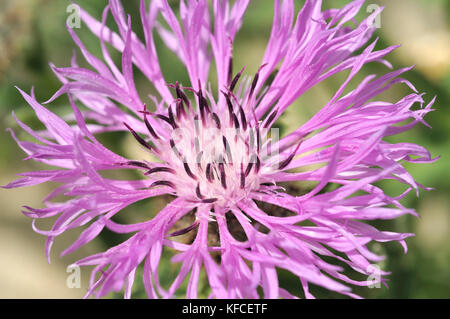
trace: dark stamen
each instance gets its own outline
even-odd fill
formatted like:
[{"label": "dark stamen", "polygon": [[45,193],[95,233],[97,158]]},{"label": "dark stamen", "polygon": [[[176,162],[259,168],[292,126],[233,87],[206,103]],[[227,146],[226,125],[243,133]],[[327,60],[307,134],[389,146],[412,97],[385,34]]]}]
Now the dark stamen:
[{"label": "dark stamen", "polygon": [[180,83],[176,82],[176,88],[175,86],[177,97],[182,99],[188,108],[190,108],[190,102],[189,100],[183,91],[180,89],[179,84]]},{"label": "dark stamen", "polygon": [[203,199],[205,197],[201,194],[200,187],[200,183],[198,183],[196,189],[196,194],[199,199]]},{"label": "dark stamen", "polygon": [[243,72],[245,68],[245,66],[244,66],[239,73],[235,76],[231,82],[230,87],[229,86],[230,91],[233,91],[237,83]]},{"label": "dark stamen", "polygon": [[130,161],[123,163],[119,163],[119,165],[125,165],[134,166],[146,169],[149,169],[149,166],[146,164],[142,162],[138,161]]},{"label": "dark stamen", "polygon": [[199,102],[200,116],[201,116],[203,125],[205,125],[205,112],[209,113],[211,112],[209,108],[209,106],[206,99],[204,98],[202,93],[200,79],[198,85],[199,86],[199,90],[196,92],[198,97]]},{"label": "dark stamen", "polygon": [[198,221],[195,221],[193,224],[185,228],[171,233],[167,235],[167,237],[171,237],[178,236],[185,234],[198,227],[199,223]]},{"label": "dark stamen", "polygon": [[233,106],[230,97],[230,95],[223,91],[221,91],[224,96],[225,96],[228,110],[230,121],[230,125],[234,124],[233,123],[232,114],[233,116]]},{"label": "dark stamen", "polygon": [[217,201],[219,199],[215,198],[210,198],[206,199],[204,199],[203,198],[202,203],[212,203]]},{"label": "dark stamen", "polygon": [[230,146],[228,142],[228,141],[224,135],[223,137],[223,144],[225,151],[227,155],[228,161],[230,163],[232,163],[232,156]]},{"label": "dark stamen", "polygon": [[295,149],[285,160],[280,163],[279,164],[278,169],[282,170],[283,169],[289,165],[295,156],[303,140],[300,140],[300,141],[297,145]]},{"label": "dark stamen", "polygon": [[167,186],[172,188],[175,189],[175,185],[172,182],[164,180],[159,180],[161,181],[156,181],[151,184],[150,187],[151,188],[157,186]]},{"label": "dark stamen", "polygon": [[211,116],[212,118],[215,122],[216,126],[219,130],[221,129],[221,125],[220,120],[218,116],[214,111],[212,114],[211,112]]},{"label": "dark stamen", "polygon": [[225,171],[224,166],[224,164],[221,160],[218,165],[219,165],[219,169],[221,177],[220,178],[222,187],[225,189],[227,188],[226,179]]},{"label": "dark stamen", "polygon": [[208,163],[206,167],[205,173],[206,177],[210,183],[213,179],[213,175],[211,169],[211,163]]},{"label": "dark stamen", "polygon": [[257,82],[259,78],[259,74],[258,71],[255,75],[255,76],[252,82],[250,91],[249,96],[250,97],[252,97],[254,90],[256,86]]},{"label": "dark stamen", "polygon": [[257,173],[259,172],[261,163],[259,158],[260,157],[256,156],[256,160],[255,171]]},{"label": "dark stamen", "polygon": [[274,183],[260,183],[260,185],[265,186],[274,186]]},{"label": "dark stamen", "polygon": [[177,126],[176,121],[173,113],[172,108],[170,105],[168,108],[169,119],[171,124],[174,129],[178,128],[178,124]]},{"label": "dark stamen", "polygon": [[269,126],[276,116],[277,114],[277,110],[274,111],[270,114],[265,122],[263,127],[266,128]]},{"label": "dark stamen", "polygon": [[184,108],[183,103],[181,99],[177,99],[176,102],[176,113],[178,118],[182,118],[181,117],[186,115]]},{"label": "dark stamen", "polygon": [[257,137],[256,135],[257,143],[257,152],[259,155],[261,140],[260,135],[259,124],[256,128],[256,133]]},{"label": "dark stamen", "polygon": [[247,130],[247,122],[242,106],[239,106],[239,111],[241,119],[241,121],[244,131]]},{"label": "dark stamen", "polygon": [[144,104],[144,113],[143,111],[144,117],[144,121],[147,128],[150,134],[156,139],[160,139],[160,138],[156,133],[149,122],[147,118],[147,111],[146,104]]},{"label": "dark stamen", "polygon": [[169,140],[171,148],[175,154],[176,156],[180,158],[181,156],[181,155],[177,148],[173,139],[170,139],[170,142]]},{"label": "dark stamen", "polygon": [[204,108],[207,113],[211,113],[211,110],[207,100],[204,96],[203,99]]},{"label": "dark stamen", "polygon": [[230,97],[230,95],[225,93],[225,92],[222,91],[222,92],[224,95],[226,99],[228,110],[228,111],[230,115],[233,114],[233,108],[234,110]]},{"label": "dark stamen", "polygon": [[177,128],[176,124],[173,120],[166,116],[161,114],[156,114],[156,118],[157,117],[162,120],[166,122],[170,125],[171,125],[173,129],[176,129]]},{"label": "dark stamen", "polygon": [[205,126],[206,122],[205,117],[205,109],[202,102],[200,101],[199,103],[200,115],[203,126]]},{"label": "dark stamen", "polygon": [[251,98],[253,94],[255,88],[257,84],[259,78],[259,74],[262,68],[266,66],[267,64],[268,63],[261,65],[258,70],[252,82],[250,91],[249,96],[249,98]]},{"label": "dark stamen", "polygon": [[240,126],[237,116],[233,113],[232,116],[234,125],[238,130],[240,127]]},{"label": "dark stamen", "polygon": [[[228,67],[228,79],[227,79],[229,86],[231,83],[232,78],[233,64],[233,59],[231,54],[230,57]],[[231,43],[230,43],[231,45],[233,44]]]},{"label": "dark stamen", "polygon": [[247,168],[245,170],[245,176],[247,177],[251,170],[253,166],[253,162],[251,160],[249,164],[248,162]]},{"label": "dark stamen", "polygon": [[137,141],[143,146],[150,150],[152,150],[156,151],[156,148],[153,146],[152,146],[149,144],[133,130],[129,125],[124,122],[123,123],[132,134]]},{"label": "dark stamen", "polygon": [[187,162],[186,163],[186,159],[184,159],[183,164],[185,170],[188,176],[195,180],[197,180],[196,176],[193,174]]},{"label": "dark stamen", "polygon": [[174,175],[175,171],[173,169],[166,167],[155,167],[148,170],[148,171],[143,174],[145,175],[149,175],[153,173],[160,172],[164,172],[173,173]]}]

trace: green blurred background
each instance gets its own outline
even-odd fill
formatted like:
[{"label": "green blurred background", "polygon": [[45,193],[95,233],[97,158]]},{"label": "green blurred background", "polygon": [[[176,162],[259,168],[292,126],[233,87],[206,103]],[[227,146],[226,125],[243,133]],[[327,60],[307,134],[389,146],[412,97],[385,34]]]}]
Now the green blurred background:
[{"label": "green blurred background", "polygon": [[[376,226],[385,230],[416,233],[416,237],[408,239],[409,252],[405,255],[397,242],[371,246],[373,250],[388,257],[379,265],[385,270],[393,272],[389,277],[389,288],[355,288],[355,292],[366,298],[450,298],[450,248],[449,243],[450,173],[450,138],[450,32],[449,23],[450,1],[444,0],[388,0],[382,1],[367,1],[358,17],[359,22],[366,14],[369,3],[385,6],[376,35],[380,37],[378,48],[396,44],[403,46],[387,57],[396,69],[414,64],[416,68],[405,75],[425,97],[426,103],[436,94],[435,110],[425,118],[434,129],[419,126],[390,140],[394,142],[407,141],[426,146],[434,156],[441,155],[442,159],[433,164],[406,165],[417,181],[436,190],[427,192],[421,191],[419,199],[412,193],[403,200],[404,206],[415,207],[421,218],[406,216],[393,221],[373,222]],[[15,178],[16,173],[43,168],[36,163],[21,161],[25,156],[4,129],[12,127],[21,139],[28,139],[18,128],[10,115],[13,110],[21,120],[33,127],[40,128],[30,108],[24,103],[14,85],[28,91],[34,86],[38,101],[45,101],[59,88],[60,84],[47,65],[51,61],[57,66],[68,66],[75,46],[64,26],[68,15],[66,11],[69,1],[42,0],[0,0],[0,184],[4,185]],[[22,205],[40,207],[42,199],[55,185],[46,184],[35,187],[0,191],[0,298],[80,298],[87,290],[88,269],[82,269],[82,284],[80,289],[68,289],[66,283],[67,276],[66,267],[83,256],[104,250],[127,238],[104,231],[98,239],[71,255],[59,259],[58,255],[80,232],[74,231],[63,235],[54,245],[51,265],[47,264],[44,254],[44,237],[34,233],[31,228],[31,220],[19,213]],[[235,41],[235,69],[247,65],[246,74],[253,75],[259,66],[270,31],[273,9],[272,1],[258,1],[252,0],[244,20],[243,26]],[[289,131],[300,125],[328,101],[344,78],[345,74],[334,77],[312,89],[299,99],[282,118],[280,124],[284,130]],[[188,82],[187,76],[173,54],[166,49],[158,39],[157,44],[163,72],[168,82]],[[121,222],[143,221],[163,206],[163,201],[158,199],[135,204],[117,216]],[[142,154],[128,134],[111,134],[102,138],[106,145],[121,154],[133,158],[140,158]],[[98,41],[83,24],[77,33],[90,51],[101,57]],[[78,0],[79,4],[95,17],[99,18],[106,1]],[[165,258],[162,263],[161,280],[165,286],[176,273],[178,267]],[[410,91],[405,85],[398,85],[380,97],[388,101],[396,101]],[[132,15],[134,29],[142,35],[137,14],[139,1],[124,1],[125,10]],[[369,63],[358,76],[357,81],[372,73],[381,74],[388,71],[384,66]],[[66,98],[60,98],[50,106],[51,110],[62,115],[70,113]],[[293,292],[299,290],[299,283],[282,271],[279,282]],[[137,87],[142,94],[149,93],[148,84],[142,74],[136,74]],[[311,290],[317,297],[336,298],[340,296],[314,286]],[[393,184],[384,184],[388,194],[398,194],[405,189]],[[341,7],[346,1],[324,0],[324,7]],[[144,297],[139,278],[132,297]],[[46,229],[52,224],[49,220],[38,223],[38,227]],[[111,298],[122,297],[118,294],[110,294]],[[202,294],[207,292],[201,284]]]}]

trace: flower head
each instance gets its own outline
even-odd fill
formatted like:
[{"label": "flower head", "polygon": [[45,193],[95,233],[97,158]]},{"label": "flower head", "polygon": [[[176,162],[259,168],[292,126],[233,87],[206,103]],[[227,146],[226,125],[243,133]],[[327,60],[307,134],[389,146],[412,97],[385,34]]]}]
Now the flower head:
[{"label": "flower head", "polygon": [[[434,99],[424,107],[422,97],[407,80],[398,77],[411,68],[392,71],[381,76],[369,75],[350,90],[349,83],[366,63],[377,62],[392,68],[385,58],[395,47],[375,51],[376,40],[368,43],[374,30],[373,23],[381,8],[357,25],[354,18],[364,1],[353,1],[341,9],[321,11],[321,1],[307,0],[296,17],[292,0],[275,0],[272,31],[260,67],[253,76],[233,71],[233,40],[241,24],[249,0],[224,1],[213,0],[211,11],[207,0],[180,2],[179,19],[166,0],[141,1],[140,16],[144,37],[143,41],[131,30],[131,16],[126,16],[119,0],[110,0],[99,22],[81,9],[81,19],[100,40],[103,59],[90,54],[72,28],[67,29],[91,68],[80,68],[74,56],[71,67],[61,68],[50,65],[63,85],[47,103],[66,93],[71,105],[76,125],[71,125],[37,102],[34,96],[18,89],[46,128],[45,132],[36,132],[16,118],[17,123],[40,143],[19,141],[11,130],[12,136],[31,159],[50,165],[56,169],[21,173],[23,177],[9,184],[7,188],[34,185],[49,181],[61,183],[44,201],[45,208],[25,207],[23,213],[32,218],[35,231],[47,236],[46,251],[48,259],[54,239],[67,230],[87,225],[77,240],[61,254],[68,254],[94,239],[105,228],[117,233],[132,233],[131,237],[121,244],[76,262],[80,266],[94,266],[88,293],[99,296],[124,289],[126,297],[130,297],[137,267],[143,263],[143,281],[148,297],[173,297],[184,280],[188,278],[186,297],[195,299],[201,270],[205,271],[212,298],[294,297],[278,283],[277,269],[284,269],[297,276],[306,297],[312,297],[308,288],[311,283],[355,298],[347,284],[368,286],[372,281],[356,281],[345,275],[343,268],[324,261],[322,256],[331,257],[365,275],[371,275],[371,264],[383,259],[366,248],[369,242],[399,241],[406,249],[405,238],[414,235],[380,231],[363,221],[377,219],[390,219],[415,212],[402,206],[398,201],[411,190],[422,188],[401,165],[403,161],[420,163],[434,161],[424,147],[408,143],[389,144],[384,138],[412,128],[431,110]],[[346,79],[323,108],[298,129],[278,138],[275,123],[293,102],[312,87],[333,75],[348,70]],[[112,217],[131,204],[144,199],[170,194],[172,200],[153,219],[137,224],[125,225],[116,223]],[[109,150],[95,138],[98,133],[127,130],[148,153],[147,159],[128,159]],[[185,65],[190,84],[166,83],[159,65],[154,38],[156,32]],[[182,265],[169,290],[161,287],[158,274],[163,246],[177,252],[173,260]],[[397,83],[406,83],[414,92],[394,103],[375,100],[377,96]],[[145,75],[158,94],[144,103],[135,86],[133,65]],[[116,180],[102,176],[102,170],[138,169],[143,177],[138,180]],[[407,189],[395,198],[373,184],[386,178],[407,185]],[[58,216],[51,230],[39,230],[34,223],[34,219]],[[115,64],[108,51],[106,42],[121,53],[121,67]],[[212,58],[215,63],[217,88],[213,89],[208,76]],[[299,191],[295,185],[302,181],[315,182],[314,188]],[[109,13],[115,19],[117,33],[105,26]],[[195,216],[189,225],[174,228],[188,215]],[[193,235],[190,242],[178,242],[176,237],[189,233]],[[55,201],[59,195],[68,196],[67,200]],[[355,27],[346,26],[348,21],[354,21]]]}]

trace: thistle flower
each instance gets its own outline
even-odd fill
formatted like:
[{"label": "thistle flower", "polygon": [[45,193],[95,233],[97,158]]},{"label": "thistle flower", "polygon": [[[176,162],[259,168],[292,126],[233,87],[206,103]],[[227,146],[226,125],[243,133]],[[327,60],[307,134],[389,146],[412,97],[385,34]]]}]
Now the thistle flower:
[{"label": "thistle flower", "polygon": [[[431,109],[434,99],[424,107],[422,97],[408,81],[398,76],[412,68],[391,71],[381,76],[369,75],[351,89],[348,84],[366,63],[375,62],[391,67],[384,57],[397,47],[375,50],[376,41],[368,42],[374,31],[373,23],[381,8],[358,24],[354,19],[364,1],[354,1],[342,8],[322,11],[320,1],[307,0],[295,17],[293,0],[275,0],[272,30],[261,65],[254,76],[245,75],[245,70],[233,71],[233,43],[249,1],[212,1],[211,11],[206,0],[180,2],[179,20],[167,0],[140,1],[140,16],[144,37],[143,41],[131,30],[131,16],[126,16],[119,0],[110,0],[99,22],[81,9],[81,20],[100,39],[103,60],[89,53],[72,28],[67,29],[91,68],[81,68],[74,57],[69,68],[50,66],[63,85],[46,104],[63,95],[68,95],[76,125],[71,125],[37,102],[34,96],[19,90],[47,130],[38,133],[15,117],[17,124],[40,143],[19,141],[10,129],[11,134],[30,159],[50,165],[57,169],[20,173],[23,177],[4,187],[9,188],[35,185],[49,181],[61,184],[44,199],[45,208],[24,207],[23,213],[33,219],[33,230],[47,237],[45,249],[48,260],[54,239],[69,229],[87,226],[76,241],[61,254],[66,255],[91,241],[105,228],[117,233],[132,234],[128,240],[103,252],[79,260],[74,264],[93,267],[88,295],[103,296],[112,291],[125,290],[125,297],[130,297],[138,266],[143,264],[143,282],[149,298],[172,298],[187,277],[186,298],[197,298],[200,273],[204,268],[212,298],[294,298],[291,293],[279,286],[277,270],[284,269],[297,276],[305,297],[313,297],[308,288],[311,283],[355,298],[348,284],[366,286],[374,282],[353,280],[344,273],[344,268],[325,261],[321,257],[330,257],[369,277],[371,264],[383,260],[366,247],[371,242],[399,241],[406,248],[405,239],[413,235],[378,230],[363,221],[378,219],[392,219],[405,214],[417,214],[398,202],[410,191],[422,188],[402,166],[402,162],[426,163],[434,160],[424,147],[408,143],[389,144],[384,138],[410,129],[419,122],[427,125],[423,118]],[[325,106],[303,125],[279,139],[270,133],[276,121],[293,102],[312,87],[333,75],[348,70],[349,75]],[[111,218],[133,202],[169,194],[172,199],[152,220],[130,225],[119,224]],[[109,150],[95,138],[98,133],[127,130],[150,155],[146,160],[128,159]],[[159,64],[154,38],[156,32],[185,65],[190,84],[166,84]],[[182,265],[169,289],[162,288],[158,274],[163,246],[176,252],[172,261]],[[146,76],[158,94],[146,107],[135,87],[133,66]],[[407,84],[413,92],[395,103],[377,101],[376,96],[398,83]],[[101,171],[135,169],[143,176],[138,180],[116,180],[102,176]],[[382,180],[393,180],[406,185],[404,192],[393,198],[373,184]],[[56,221],[50,231],[40,230],[35,225],[35,219],[55,217]],[[303,181],[316,182],[315,187],[302,193],[290,185]],[[211,87],[208,76],[212,58],[217,72],[217,90]],[[121,53],[121,68],[112,61],[106,43]],[[181,229],[175,226],[188,214],[195,216],[191,224]],[[111,13],[118,31],[110,30],[104,23]],[[192,242],[179,242],[176,237],[192,233]],[[69,198],[64,201],[55,201],[61,194]],[[208,236],[215,236],[216,242],[209,243]]]}]

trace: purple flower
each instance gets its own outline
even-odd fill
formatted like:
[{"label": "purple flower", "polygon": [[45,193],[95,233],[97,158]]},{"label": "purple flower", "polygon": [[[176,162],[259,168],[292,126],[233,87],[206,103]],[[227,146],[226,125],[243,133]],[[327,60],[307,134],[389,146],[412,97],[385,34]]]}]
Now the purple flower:
[{"label": "purple flower", "polygon": [[[66,93],[77,125],[71,125],[38,103],[33,95],[18,89],[46,128],[45,132],[36,132],[15,117],[17,124],[40,143],[18,140],[11,129],[11,134],[30,159],[50,165],[56,169],[20,173],[23,177],[4,187],[9,188],[35,185],[49,181],[61,184],[44,199],[45,208],[24,207],[23,213],[33,219],[33,230],[46,236],[46,255],[50,260],[50,250],[55,238],[70,229],[86,226],[77,240],[61,254],[66,255],[94,239],[105,228],[117,233],[131,233],[131,237],[121,244],[76,262],[79,266],[94,266],[87,295],[103,296],[112,291],[125,290],[125,297],[130,297],[137,267],[143,263],[143,282],[149,298],[172,298],[187,277],[186,298],[196,298],[200,272],[205,271],[212,298],[259,298],[258,288],[262,288],[264,298],[295,298],[278,284],[277,269],[284,269],[297,276],[306,298],[312,297],[308,288],[311,283],[355,298],[347,284],[369,286],[373,280],[358,281],[345,276],[343,268],[324,261],[323,256],[330,257],[366,276],[372,275],[372,264],[384,259],[366,248],[369,242],[399,241],[406,250],[405,239],[413,235],[378,230],[363,221],[378,219],[392,219],[405,214],[417,214],[398,202],[410,191],[422,188],[402,166],[403,162],[425,163],[435,161],[424,147],[408,143],[389,144],[384,138],[411,129],[430,112],[434,99],[424,107],[422,97],[408,81],[399,77],[411,67],[392,71],[381,76],[369,75],[351,89],[348,84],[367,62],[377,62],[392,68],[384,58],[397,47],[375,50],[376,41],[368,42],[374,31],[373,23],[381,8],[358,24],[353,20],[364,1],[353,1],[341,9],[321,11],[321,1],[308,0],[295,18],[293,0],[275,0],[272,31],[261,66],[253,77],[244,76],[244,70],[233,72],[232,59],[233,43],[249,0],[213,1],[211,11],[206,0],[180,2],[179,19],[166,0],[152,0],[148,8],[141,0],[140,15],[144,37],[142,41],[131,29],[131,21],[118,0],[110,0],[99,22],[81,9],[81,20],[100,40],[103,59],[97,58],[88,51],[72,29],[68,30],[90,68],[79,67],[74,56],[70,67],[60,68],[50,65],[63,85],[46,104]],[[346,79],[326,105],[303,125],[278,140],[273,129],[276,121],[293,102],[312,87],[333,75],[348,70]],[[169,194],[173,199],[152,220],[125,226],[110,219],[127,206],[140,200]],[[96,133],[127,130],[149,154],[148,160],[127,159],[109,150],[96,139]],[[167,84],[160,69],[154,38],[156,32],[186,67],[191,84]],[[169,290],[161,288],[158,273],[163,247],[167,247],[176,253],[172,261],[182,265]],[[133,66],[145,75],[159,96],[150,96],[151,106],[146,107],[135,87]],[[375,97],[397,83],[405,83],[413,92],[395,103],[379,101]],[[116,180],[101,176],[100,171],[137,169],[143,177],[138,180]],[[405,190],[395,197],[388,196],[375,183],[382,180],[393,180],[405,185]],[[37,229],[35,219],[54,217],[58,218],[49,231]],[[218,89],[212,89],[208,77],[212,58],[215,63]],[[113,63],[106,44],[121,52],[121,67]],[[195,215],[192,224],[181,229],[173,227],[187,214]],[[314,189],[296,190],[292,182],[316,182]],[[104,25],[109,13],[114,18],[118,32],[113,31]],[[191,242],[177,242],[177,236],[189,233],[194,237]],[[208,242],[209,236],[215,236],[215,243]],[[63,194],[68,200],[55,201]]]}]

